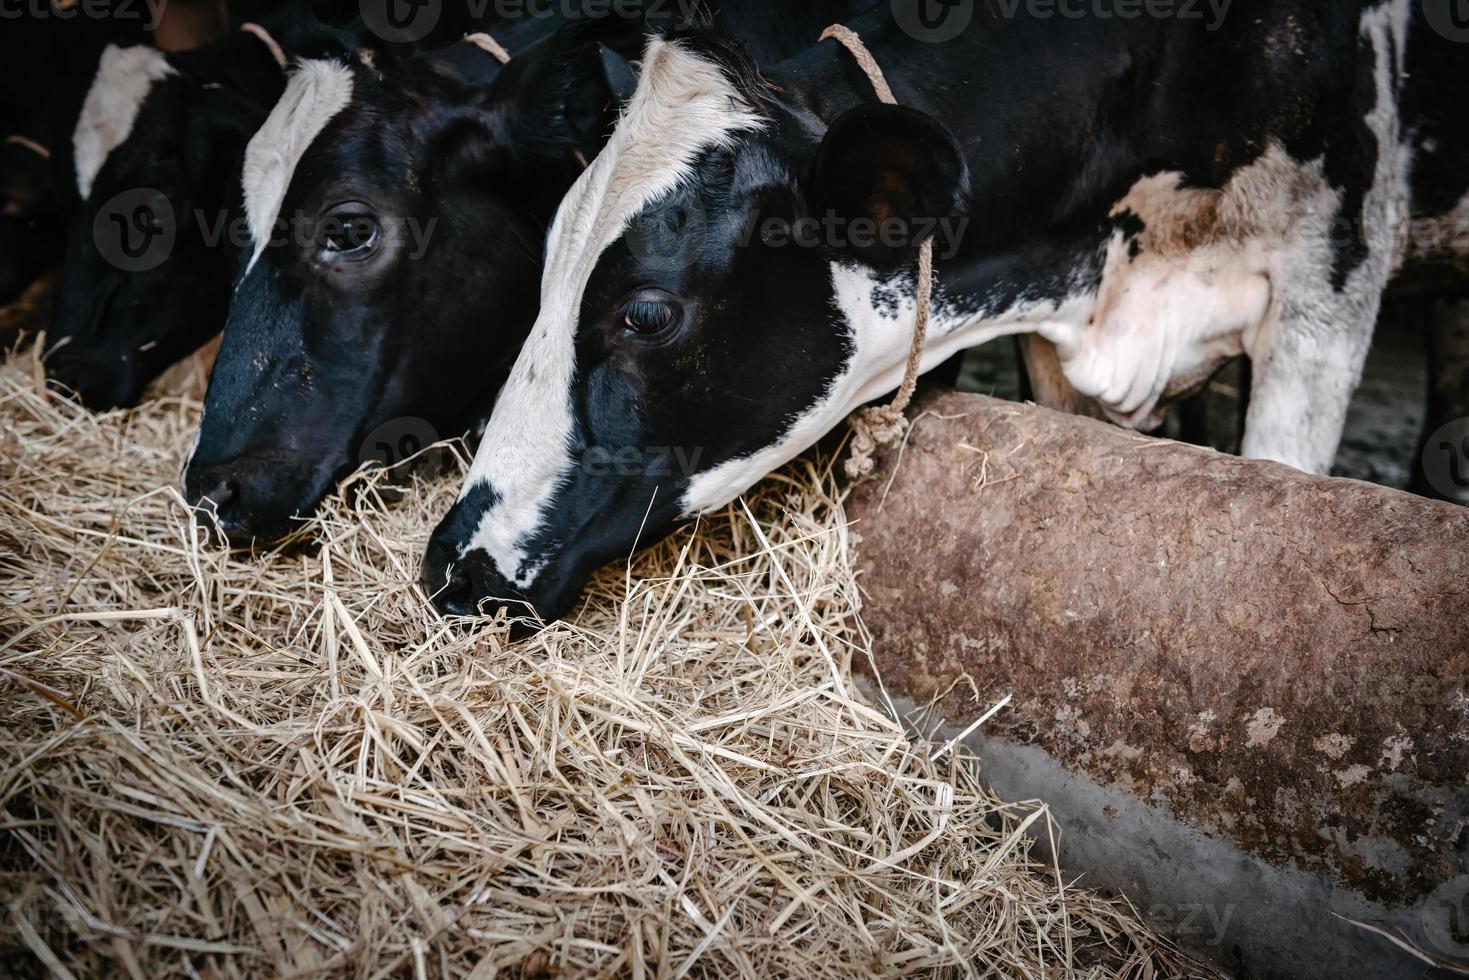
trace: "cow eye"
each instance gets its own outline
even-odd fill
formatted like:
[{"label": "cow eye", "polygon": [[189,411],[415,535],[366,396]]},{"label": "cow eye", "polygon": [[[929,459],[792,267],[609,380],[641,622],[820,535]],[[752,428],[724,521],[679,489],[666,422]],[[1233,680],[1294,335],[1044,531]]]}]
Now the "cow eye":
[{"label": "cow eye", "polygon": [[341,212],[328,215],[320,230],[320,245],[323,251],[334,257],[356,257],[367,254],[377,246],[381,236],[381,227],[374,217],[362,212]]},{"label": "cow eye", "polygon": [[618,313],[624,328],[634,333],[646,336],[660,334],[675,326],[680,316],[679,307],[669,295],[658,290],[640,290],[629,297],[622,305]]}]

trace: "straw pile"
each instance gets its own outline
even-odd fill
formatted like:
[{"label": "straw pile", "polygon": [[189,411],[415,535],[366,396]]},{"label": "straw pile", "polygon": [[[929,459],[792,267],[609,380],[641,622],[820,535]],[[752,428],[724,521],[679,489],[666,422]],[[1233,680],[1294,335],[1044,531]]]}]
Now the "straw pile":
[{"label": "straw pile", "polygon": [[867,653],[841,509],[826,468],[806,461],[724,514],[599,579],[575,621],[511,646],[502,625],[439,620],[413,584],[422,543],[458,488],[458,474],[416,482],[404,503],[386,504],[382,475],[358,476],[294,545],[254,558],[213,547],[172,488],[198,413],[198,376],[136,411],[96,417],[38,392],[28,355],[0,370],[0,899],[6,905],[0,959],[23,972],[77,976],[710,975],[762,978],[826,975],[1178,976],[1193,970],[1139,925],[1128,906],[1075,889],[1030,857],[1025,831],[1047,831],[1044,806],[1003,804],[984,793],[973,761],[906,739],[901,727],[851,689],[847,665]]}]

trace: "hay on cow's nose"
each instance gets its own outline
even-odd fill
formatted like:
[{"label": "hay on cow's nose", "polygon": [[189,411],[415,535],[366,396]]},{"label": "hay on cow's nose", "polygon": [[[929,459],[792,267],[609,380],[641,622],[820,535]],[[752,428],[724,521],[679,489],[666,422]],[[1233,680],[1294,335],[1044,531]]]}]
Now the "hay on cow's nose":
[{"label": "hay on cow's nose", "polygon": [[422,484],[401,505],[380,506],[378,481],[362,478],[309,529],[317,545],[251,558],[210,547],[172,487],[198,415],[197,391],[97,418],[38,392],[28,369],[16,362],[0,370],[0,669],[0,804],[0,896],[8,908],[0,954],[77,976],[462,975],[718,975],[756,978],[931,973],[1049,976],[1179,975],[1181,967],[1121,905],[1069,887],[1032,857],[1023,832],[1047,826],[1043,807],[1001,804],[982,791],[972,762],[932,756],[850,688],[847,664],[866,653],[843,513],[823,468],[797,464],[738,506],[598,579],[576,619],[511,647],[501,626],[440,621],[413,584],[425,537],[456,494],[456,478]]}]

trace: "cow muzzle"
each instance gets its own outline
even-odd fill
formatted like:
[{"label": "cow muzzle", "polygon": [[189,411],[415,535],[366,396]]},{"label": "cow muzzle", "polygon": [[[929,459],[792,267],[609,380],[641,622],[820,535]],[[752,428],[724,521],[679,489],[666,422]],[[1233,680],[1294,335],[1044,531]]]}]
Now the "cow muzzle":
[{"label": "cow muzzle", "polygon": [[484,551],[474,549],[463,553],[458,536],[442,524],[429,541],[421,571],[421,586],[436,608],[447,616],[497,618],[502,615],[511,621],[511,637],[517,639],[532,635],[571,611],[580,593],[579,582],[559,582],[555,564],[543,569],[530,589],[519,588],[506,579]]},{"label": "cow muzzle", "polygon": [[261,456],[243,456],[222,463],[202,464],[195,460],[186,470],[183,483],[186,499],[213,523],[231,546],[242,547],[279,541],[302,527],[302,518],[312,513],[329,488],[329,481],[312,472],[293,472],[279,460]]},{"label": "cow muzzle", "polygon": [[44,360],[48,388],[60,395],[73,398],[92,411],[104,411],[135,406],[142,398],[147,386],[134,360],[103,350],[70,352],[67,348],[62,348]]}]

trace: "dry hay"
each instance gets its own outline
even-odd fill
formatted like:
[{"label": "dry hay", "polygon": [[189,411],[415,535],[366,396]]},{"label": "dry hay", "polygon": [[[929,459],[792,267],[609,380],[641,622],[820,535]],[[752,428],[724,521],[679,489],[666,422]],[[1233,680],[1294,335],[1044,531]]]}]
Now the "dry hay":
[{"label": "dry hay", "polygon": [[39,393],[26,356],[0,370],[0,713],[0,896],[7,908],[0,958],[24,971],[76,976],[711,975],[762,978],[826,975],[1176,976],[1193,971],[1139,924],[1128,907],[1070,887],[1030,855],[1026,831],[1048,832],[1044,806],[1003,804],[982,791],[973,761],[920,744],[850,688],[848,665],[867,653],[842,514],[828,471],[809,461],[789,468],[740,505],[598,579],[577,618],[516,646],[496,624],[442,622],[412,583],[426,533],[455,495],[457,476],[419,482],[404,504],[384,504],[380,476],[357,478],[294,545],[257,558],[211,547],[172,487],[198,413],[197,395],[163,397],[134,412],[95,417]]}]

